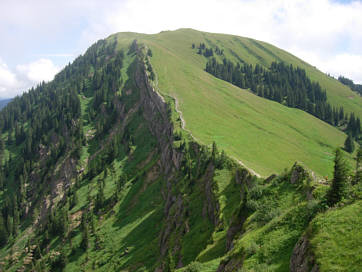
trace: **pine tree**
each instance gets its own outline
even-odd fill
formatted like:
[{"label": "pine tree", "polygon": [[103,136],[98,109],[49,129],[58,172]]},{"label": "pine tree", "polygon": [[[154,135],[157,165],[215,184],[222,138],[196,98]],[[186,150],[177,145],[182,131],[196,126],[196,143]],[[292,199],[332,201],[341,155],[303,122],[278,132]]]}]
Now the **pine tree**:
[{"label": "pine tree", "polygon": [[352,137],[351,133],[349,133],[344,143],[344,147],[347,152],[352,153],[353,153],[354,149],[355,149],[353,137]]},{"label": "pine tree", "polygon": [[362,145],[360,145],[360,146],[357,153],[356,160],[356,172],[354,182],[356,184],[361,182],[362,180]]},{"label": "pine tree", "polygon": [[87,222],[85,215],[83,213],[81,223],[82,239],[80,245],[80,246],[83,250],[87,250],[89,245],[89,234]]},{"label": "pine tree", "polygon": [[334,166],[334,175],[331,186],[330,187],[326,197],[327,197],[327,204],[331,207],[333,206],[340,201],[343,197],[345,193],[345,188],[346,186],[348,169],[345,161],[342,154],[342,151],[338,148],[335,153]]},{"label": "pine tree", "polygon": [[152,53],[151,49],[148,49],[147,54],[149,57],[152,57]]},{"label": "pine tree", "polygon": [[212,159],[215,164],[216,161],[216,157],[218,156],[218,152],[216,142],[214,141],[212,145]]},{"label": "pine tree", "polygon": [[0,247],[4,246],[7,242],[8,236],[4,222],[3,216],[1,212],[0,213]]}]

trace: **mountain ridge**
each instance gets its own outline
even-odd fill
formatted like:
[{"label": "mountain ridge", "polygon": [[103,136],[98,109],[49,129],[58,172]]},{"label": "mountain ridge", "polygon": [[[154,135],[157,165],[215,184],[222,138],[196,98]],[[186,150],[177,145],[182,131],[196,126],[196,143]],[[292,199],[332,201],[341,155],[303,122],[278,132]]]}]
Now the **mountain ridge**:
[{"label": "mountain ridge", "polygon": [[[342,271],[349,263],[352,269],[358,267],[350,249],[351,235],[339,234],[349,222],[358,229],[362,225],[359,218],[354,216],[361,207],[358,163],[355,172],[346,176],[348,192],[343,200],[333,208],[326,207],[325,198],[330,189],[328,181],[320,181],[302,164],[288,157],[288,141],[296,135],[295,146],[302,140],[322,141],[329,152],[343,143],[344,133],[304,112],[269,101],[214,77],[203,70],[206,60],[191,49],[192,39],[180,43],[181,38],[171,41],[144,40],[139,34],[124,34],[99,41],[57,75],[54,81],[40,86],[12,102],[0,113],[1,139],[3,143],[0,191],[0,268],[9,271],[191,271],[295,271],[292,265],[297,261],[293,256],[299,240],[308,239],[308,252],[321,271],[328,270],[331,253],[315,245],[325,245],[324,231],[332,226],[329,239],[335,241],[343,239],[347,242],[335,252],[344,252],[348,262],[337,262]],[[255,138],[265,131],[269,138],[274,133],[279,140],[281,148],[258,141],[249,148],[265,150],[272,148],[278,162],[287,156],[288,169],[281,171],[271,168],[280,175],[272,175],[265,179],[253,175],[233,159],[222,139],[231,146],[235,144],[227,137],[237,134],[236,140],[243,147],[250,144],[239,139],[240,131],[245,134],[254,129],[248,137]],[[218,127],[222,132],[233,118],[242,120],[250,127],[242,126],[232,134],[209,141],[197,128],[207,119],[224,112],[223,116],[206,125],[206,134]],[[264,126],[266,114],[272,126],[281,125],[275,130]],[[314,139],[309,131],[310,125],[316,125]],[[283,130],[283,122],[296,129]],[[188,58],[176,50],[187,50]],[[292,123],[296,122],[305,122],[304,128]],[[354,162],[350,155],[343,152],[350,162]],[[333,224],[336,214],[342,219]],[[310,157],[320,153],[318,148]],[[205,88],[201,96],[197,90]]]}]

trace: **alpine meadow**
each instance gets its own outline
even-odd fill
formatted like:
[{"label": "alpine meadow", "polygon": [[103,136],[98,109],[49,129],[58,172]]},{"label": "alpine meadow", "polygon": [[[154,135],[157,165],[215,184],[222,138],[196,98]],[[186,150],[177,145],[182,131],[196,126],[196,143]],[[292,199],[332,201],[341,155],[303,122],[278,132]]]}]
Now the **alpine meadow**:
[{"label": "alpine meadow", "polygon": [[362,271],[362,166],[361,130],[362,107],[361,86],[344,77],[336,79],[293,55],[268,43],[239,36],[203,32],[192,29],[179,29],[152,34],[121,32],[99,40],[57,74],[51,82],[44,82],[11,100],[0,112],[0,271],[177,271],[181,272],[264,271]]}]

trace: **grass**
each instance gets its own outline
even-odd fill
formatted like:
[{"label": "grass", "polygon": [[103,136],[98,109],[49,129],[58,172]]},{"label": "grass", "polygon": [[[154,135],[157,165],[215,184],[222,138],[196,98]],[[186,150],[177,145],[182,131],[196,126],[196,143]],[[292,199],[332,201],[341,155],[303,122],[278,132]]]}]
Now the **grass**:
[{"label": "grass", "polygon": [[362,220],[361,216],[362,212],[362,201],[360,200],[348,206],[331,209],[325,213],[317,216],[311,223],[309,231],[311,245],[315,254],[320,271],[360,271],[361,267],[362,259],[361,251],[362,253]]},{"label": "grass", "polygon": [[[299,63],[310,69],[311,76],[319,75],[316,70],[287,53],[264,43],[234,36],[204,33],[191,30],[181,30],[151,35],[124,33],[117,35],[119,49],[125,50],[124,65],[121,72],[123,81],[122,89],[118,91],[128,111],[139,101],[139,93],[133,91],[129,95],[121,90],[134,89],[133,77],[135,55],[127,55],[127,47],[134,37],[147,44],[153,51],[152,63],[157,73],[159,90],[174,109],[176,100],[186,122],[186,127],[199,142],[206,144],[216,141],[219,147],[265,176],[291,166],[295,160],[301,161],[320,175],[331,175],[333,163],[333,149],[343,143],[345,135],[336,129],[305,113],[261,98],[215,78],[203,71],[205,59],[191,50],[191,43],[204,42],[222,47],[229,58],[235,58],[237,54],[246,62],[267,64],[276,59]],[[72,244],[65,243],[58,237],[51,241],[50,250],[62,250],[69,256],[66,271],[154,271],[160,260],[160,235],[170,226],[169,246],[170,252],[177,245],[180,255],[171,260],[177,265],[178,257],[186,267],[175,271],[216,271],[226,252],[227,231],[238,213],[242,202],[241,185],[235,182],[234,169],[216,170],[213,177],[215,185],[213,195],[219,206],[218,215],[220,223],[215,227],[206,214],[205,180],[203,176],[190,181],[178,173],[172,181],[172,195],[175,199],[182,198],[182,208],[173,205],[170,210],[169,223],[165,218],[166,182],[160,173],[155,179],[150,179],[148,174],[159,168],[159,155],[156,148],[157,144],[140,112],[134,112],[126,129],[133,139],[130,154],[122,153],[109,165],[104,165],[108,173],[105,179],[104,195],[107,203],[111,203],[118,179],[126,173],[127,181],[113,206],[109,205],[96,216],[96,231],[90,234],[90,246],[86,252],[78,247],[82,239],[80,230],[75,228],[70,239]],[[314,202],[306,201],[304,187],[276,179],[269,183],[254,179],[258,184],[248,192],[255,205],[228,255],[237,258],[245,255],[243,271],[287,271],[292,250],[314,214]],[[356,268],[360,259],[353,257],[353,250],[362,251],[356,241],[360,240],[360,225],[361,201],[346,207],[333,209],[313,220],[310,228],[311,240],[322,271],[340,270],[345,267]],[[78,202],[69,212],[71,218],[87,211],[98,190],[97,184],[104,176],[104,170],[92,179],[82,179],[76,190]],[[86,167],[88,159],[97,152],[108,139],[90,139],[82,149],[79,167]],[[92,122],[87,122],[86,111],[93,99],[80,94],[84,134],[94,129]],[[183,139],[191,140],[188,131],[182,130],[180,117],[172,110],[171,118],[175,125],[175,133],[181,133]],[[337,87],[330,100],[345,103],[339,97],[349,92],[341,91],[333,80],[320,76],[326,83]],[[18,248],[24,248],[30,234],[25,230],[21,230],[22,239],[16,241]],[[325,186],[317,186],[314,195],[319,199],[325,192]],[[180,226],[173,227],[177,221],[172,221],[180,208],[181,210]],[[0,251],[1,259],[9,253],[9,247]],[[12,145],[8,152],[20,152]],[[173,143],[177,147],[182,141]],[[95,247],[98,240],[101,247]]]},{"label": "grass", "polygon": [[182,29],[175,31],[168,31],[153,35],[147,35],[131,33],[116,33],[120,46],[130,42],[135,38],[144,43],[152,49],[153,55],[151,61],[157,73],[159,90],[165,96],[170,96],[178,100],[180,109],[186,122],[186,129],[190,130],[197,140],[205,144],[210,144],[214,141],[230,155],[242,161],[248,166],[264,177],[276,172],[279,173],[295,161],[301,161],[320,176],[331,176],[333,168],[333,152],[335,148],[343,146],[346,135],[335,128],[300,110],[289,108],[268,100],[259,97],[216,78],[204,71],[206,60],[203,56],[196,54],[196,49],[191,48],[192,42],[197,45],[201,42],[205,42],[207,46],[216,45],[223,49],[227,58],[237,61],[236,54],[247,63],[268,65],[273,61],[283,60],[306,69],[309,76],[314,80],[318,80],[322,86],[327,89],[328,96],[333,105],[343,105],[346,111],[351,110],[362,117],[361,107],[362,99],[337,81],[330,78],[299,59],[284,51],[265,43],[245,38],[228,35],[207,33],[197,31],[189,29]]},{"label": "grass", "polygon": [[304,192],[301,185],[291,185],[289,180],[280,180],[276,179],[270,184],[264,184],[256,185],[249,193],[250,196],[249,205],[252,205],[250,201],[256,201],[256,209],[249,217],[243,227],[244,232],[240,239],[237,240],[233,249],[229,254],[232,256],[243,258],[243,271],[289,271],[289,267],[290,257],[294,246],[308,225],[310,219],[316,211],[313,202],[306,201]]}]

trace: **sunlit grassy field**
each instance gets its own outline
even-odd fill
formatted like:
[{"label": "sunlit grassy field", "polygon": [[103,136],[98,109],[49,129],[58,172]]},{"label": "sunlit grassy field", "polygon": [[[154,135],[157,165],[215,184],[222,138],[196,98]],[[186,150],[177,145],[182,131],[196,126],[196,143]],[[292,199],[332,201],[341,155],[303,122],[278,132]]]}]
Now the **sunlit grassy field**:
[{"label": "sunlit grassy field", "polygon": [[305,68],[312,80],[317,80],[327,91],[329,101],[334,105],[343,105],[346,110],[351,110],[362,116],[360,109],[362,103],[362,99],[337,81],[325,75],[316,69],[290,54],[271,45],[250,39],[221,34],[211,34],[188,29],[175,30],[152,35],[122,33],[116,34],[121,45],[129,43],[136,37],[138,41],[145,44],[152,49],[153,55],[151,61],[156,71],[159,91],[165,95],[169,95],[178,100],[179,107],[186,122],[186,126],[199,141],[205,144],[210,144],[214,141],[230,155],[238,159],[263,176],[276,172],[281,172],[284,168],[289,167],[296,161],[300,161],[321,176],[331,176],[333,163],[333,152],[335,148],[343,146],[346,135],[335,128],[300,110],[290,108],[254,95],[247,90],[243,90],[216,78],[204,71],[206,58],[197,54],[195,49],[191,48],[193,42],[196,46],[203,41],[209,48],[216,45],[223,49],[226,57],[235,61],[239,58],[248,63],[257,63],[267,66],[273,61],[283,61]]}]

